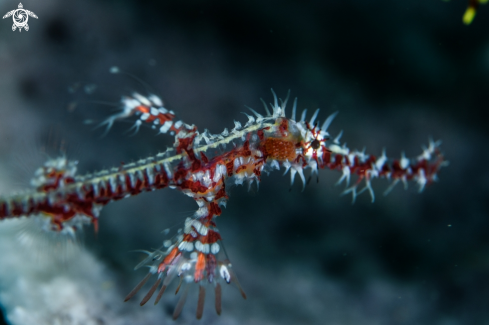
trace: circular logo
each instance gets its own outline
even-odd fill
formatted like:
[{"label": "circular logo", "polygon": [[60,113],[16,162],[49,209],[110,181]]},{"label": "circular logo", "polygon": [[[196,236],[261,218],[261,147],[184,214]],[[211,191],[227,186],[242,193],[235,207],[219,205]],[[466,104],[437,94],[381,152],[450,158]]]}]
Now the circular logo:
[{"label": "circular logo", "polygon": [[21,9],[17,9],[13,15],[13,20],[15,25],[19,28],[23,28],[27,23],[28,19],[28,15],[25,10]]}]

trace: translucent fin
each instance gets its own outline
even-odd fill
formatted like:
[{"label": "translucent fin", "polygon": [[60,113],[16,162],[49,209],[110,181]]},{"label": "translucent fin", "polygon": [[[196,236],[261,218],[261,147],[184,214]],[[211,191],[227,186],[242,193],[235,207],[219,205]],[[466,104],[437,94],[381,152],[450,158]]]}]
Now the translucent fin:
[{"label": "translucent fin", "polygon": [[244,291],[241,286],[239,281],[234,271],[230,268],[228,269],[231,276],[231,282],[232,282],[236,285],[240,292],[243,298],[243,299],[247,299],[247,297]]},{"label": "translucent fin", "polygon": [[203,314],[205,298],[205,289],[203,286],[199,286],[198,304],[197,305],[196,317],[197,319],[201,319]]},{"label": "translucent fin", "polygon": [[296,97],[293,104],[291,119],[294,121],[296,120],[297,103],[297,97]]},{"label": "translucent fin", "polygon": [[185,304],[186,300],[188,294],[189,286],[186,286],[176,306],[172,316],[173,320],[176,320],[180,315],[182,311]]},{"label": "translucent fin", "polygon": [[286,106],[289,99],[290,93],[290,88],[287,93],[287,95],[284,101],[283,102],[280,98],[281,106],[281,116],[284,117],[286,116],[285,111]]},{"label": "translucent fin", "polygon": [[[328,116],[328,117],[323,124],[321,128],[321,130],[327,134],[330,134],[327,131],[327,130],[331,123],[338,113],[338,111],[337,111],[332,114]],[[339,141],[339,137],[340,137],[339,135],[338,139]]]},{"label": "translucent fin", "polygon": [[267,114],[267,116],[271,116],[271,114],[266,103],[265,102],[261,97],[260,99],[264,106],[265,110]]},{"label": "translucent fin", "polygon": [[219,316],[221,314],[222,308],[221,304],[222,290],[221,286],[218,282],[215,287],[215,306],[216,312]]},{"label": "translucent fin", "polygon": [[151,298],[161,281],[161,278],[158,278],[144,298],[142,300],[140,303],[140,306],[142,306]]},{"label": "translucent fin", "polygon": [[253,109],[249,107],[245,106],[257,117],[257,121],[260,121],[264,119],[264,117]]},{"label": "translucent fin", "polygon": [[340,145],[340,140],[343,134],[343,130],[341,130],[337,137],[333,140],[333,143],[339,145]]},{"label": "translucent fin", "polygon": [[152,275],[151,271],[150,273],[147,274],[140,282],[126,297],[124,301],[125,302],[132,298],[141,288],[148,280]]},{"label": "translucent fin", "polygon": [[306,117],[307,111],[307,109],[304,109],[301,116],[300,122],[304,122]]},{"label": "translucent fin", "polygon": [[167,287],[166,285],[163,285],[160,290],[155,300],[154,305],[156,305],[160,300]]},{"label": "translucent fin", "polygon": [[319,113],[320,109],[318,108],[314,113],[312,117],[311,118],[309,123],[312,128],[314,125],[314,123]]}]

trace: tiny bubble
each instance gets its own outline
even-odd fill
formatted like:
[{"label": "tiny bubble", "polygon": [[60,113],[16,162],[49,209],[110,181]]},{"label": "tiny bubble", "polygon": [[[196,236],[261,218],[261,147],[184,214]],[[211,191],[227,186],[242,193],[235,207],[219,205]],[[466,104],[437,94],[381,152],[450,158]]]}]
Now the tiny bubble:
[{"label": "tiny bubble", "polygon": [[76,93],[76,92],[79,88],[81,83],[77,82],[72,85],[68,87],[68,92],[72,94]]},{"label": "tiny bubble", "polygon": [[97,86],[94,84],[89,84],[84,86],[84,90],[86,94],[90,94],[94,93],[95,89],[96,91]]},{"label": "tiny bubble", "polygon": [[68,112],[74,112],[77,106],[77,102],[70,102],[67,107]]}]

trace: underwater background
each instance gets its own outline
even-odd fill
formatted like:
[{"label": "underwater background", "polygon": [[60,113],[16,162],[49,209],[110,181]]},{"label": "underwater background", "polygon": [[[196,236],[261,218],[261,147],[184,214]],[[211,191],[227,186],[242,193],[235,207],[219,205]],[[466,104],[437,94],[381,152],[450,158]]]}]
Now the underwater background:
[{"label": "underwater background", "polygon": [[[145,127],[134,137],[124,133],[133,124],[117,123],[104,138],[102,129],[94,129],[114,108],[121,96],[137,91],[146,94],[149,88],[125,74],[109,74],[110,67],[117,66],[143,80],[184,121],[217,134],[234,126],[233,119],[246,123],[246,105],[263,112],[259,98],[271,102],[270,87],[283,99],[289,89],[301,108],[320,109],[320,121],[336,110],[340,111],[329,130],[334,138],[342,129],[348,146],[378,156],[384,147],[389,158],[416,157],[430,138],[443,140],[441,148],[450,164],[439,172],[439,180],[419,194],[414,183],[405,191],[400,184],[386,197],[382,195],[389,183],[381,179],[372,183],[377,197],[374,203],[363,193],[352,206],[350,195],[342,196],[343,186],[334,186],[341,173],[323,169],[304,189],[279,171],[263,176],[260,188],[228,187],[230,200],[217,221],[228,254],[248,299],[244,301],[235,287],[224,287],[222,316],[215,315],[211,293],[207,298],[203,320],[195,320],[196,293],[189,295],[184,311],[175,324],[489,324],[489,149],[487,107],[489,100],[489,6],[481,6],[471,26],[461,23],[467,3],[461,0],[445,1],[330,0],[316,1],[74,1],[45,0],[23,2],[24,8],[34,12],[39,19],[29,18],[29,31],[11,31],[12,18],[0,20],[0,194],[5,194],[28,187],[30,177],[47,156],[64,151],[70,159],[79,160],[79,174],[121,165],[157,153],[172,145],[172,138]],[[85,229],[81,247],[65,257],[35,233],[29,243],[19,239],[19,225],[11,221],[0,222],[0,324],[172,324],[171,315],[178,298],[169,290],[158,305],[139,307],[139,298],[122,303],[125,296],[147,272],[132,269],[145,255],[130,251],[157,249],[166,237],[161,232],[167,228],[175,229],[198,208],[192,200],[175,191],[166,189],[111,203],[101,211],[99,233]],[[16,1],[0,0],[1,15],[18,7]]]}]

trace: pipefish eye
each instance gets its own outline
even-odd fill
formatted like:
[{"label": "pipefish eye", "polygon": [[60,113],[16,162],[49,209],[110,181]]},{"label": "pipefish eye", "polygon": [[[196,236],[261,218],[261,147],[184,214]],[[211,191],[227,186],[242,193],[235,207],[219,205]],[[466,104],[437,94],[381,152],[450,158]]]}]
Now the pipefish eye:
[{"label": "pipefish eye", "polygon": [[314,150],[318,150],[320,147],[320,141],[318,139],[314,139],[311,143],[311,148]]}]

